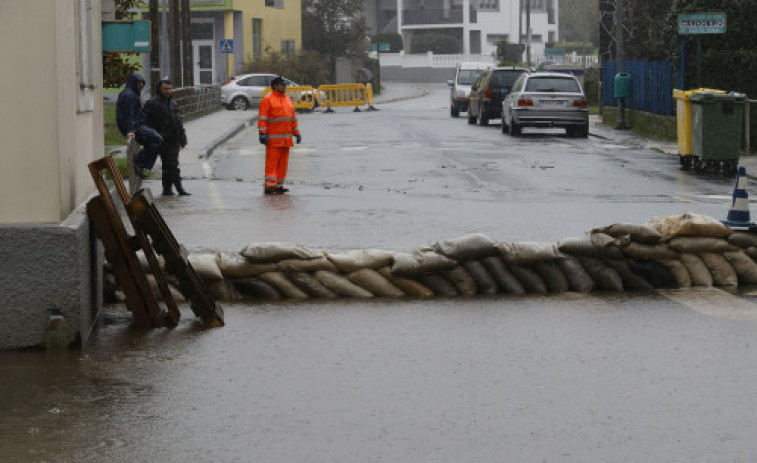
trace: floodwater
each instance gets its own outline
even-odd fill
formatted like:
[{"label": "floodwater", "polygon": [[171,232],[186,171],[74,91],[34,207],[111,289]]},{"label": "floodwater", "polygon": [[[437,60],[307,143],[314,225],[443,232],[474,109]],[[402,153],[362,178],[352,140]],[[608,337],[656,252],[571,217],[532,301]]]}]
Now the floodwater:
[{"label": "floodwater", "polygon": [[58,357],[39,352],[0,352],[0,461],[322,462],[669,461],[753,461],[757,455],[755,413],[754,320],[706,315],[653,293],[645,295],[563,295],[551,297],[351,301],[249,305],[225,304],[226,327],[203,331],[187,310],[176,330],[131,331],[126,309],[110,306],[88,346]]}]

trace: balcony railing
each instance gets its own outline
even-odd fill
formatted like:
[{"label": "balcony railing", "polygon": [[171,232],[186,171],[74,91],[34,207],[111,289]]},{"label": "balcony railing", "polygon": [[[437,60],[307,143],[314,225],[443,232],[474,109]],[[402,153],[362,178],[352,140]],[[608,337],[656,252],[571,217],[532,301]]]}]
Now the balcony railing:
[{"label": "balcony railing", "polygon": [[430,8],[420,9],[416,8],[403,10],[402,21],[402,25],[440,24],[458,24],[463,22],[463,12],[461,7],[457,6],[449,8]]}]

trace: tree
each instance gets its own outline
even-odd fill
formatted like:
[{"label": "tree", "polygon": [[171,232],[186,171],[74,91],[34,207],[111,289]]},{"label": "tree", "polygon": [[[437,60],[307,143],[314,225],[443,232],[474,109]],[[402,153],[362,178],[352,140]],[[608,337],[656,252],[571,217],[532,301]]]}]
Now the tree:
[{"label": "tree", "polygon": [[597,0],[561,0],[559,11],[559,36],[561,41],[578,42],[589,42],[596,46],[599,44],[599,17],[598,4]]},{"label": "tree", "polygon": [[[103,54],[103,88],[118,88],[124,85],[128,76],[132,73],[140,69],[141,66],[137,57],[141,55],[138,53],[111,53],[107,52]],[[116,0],[115,16],[116,20],[130,19],[132,15],[131,9],[140,7],[144,1],[138,0]]]},{"label": "tree", "polygon": [[302,7],[302,32],[304,49],[316,51],[327,57],[329,61],[329,66],[333,71],[336,58],[342,56],[365,56],[367,51],[366,28],[365,20],[362,16],[363,0],[303,0]]}]

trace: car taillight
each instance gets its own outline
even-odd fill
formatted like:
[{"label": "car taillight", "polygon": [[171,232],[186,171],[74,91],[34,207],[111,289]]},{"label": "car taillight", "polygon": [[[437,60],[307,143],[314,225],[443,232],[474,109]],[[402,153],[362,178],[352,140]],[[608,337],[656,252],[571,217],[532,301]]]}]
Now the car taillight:
[{"label": "car taillight", "polygon": [[520,107],[530,106],[534,106],[533,100],[527,99],[519,99],[517,105]]},{"label": "car taillight", "polygon": [[580,99],[582,100],[574,100],[573,105],[574,107],[578,107],[585,108],[589,105],[585,99]]},{"label": "car taillight", "polygon": [[486,98],[491,98],[491,94],[492,92],[491,86],[487,86],[484,92],[483,97]]}]

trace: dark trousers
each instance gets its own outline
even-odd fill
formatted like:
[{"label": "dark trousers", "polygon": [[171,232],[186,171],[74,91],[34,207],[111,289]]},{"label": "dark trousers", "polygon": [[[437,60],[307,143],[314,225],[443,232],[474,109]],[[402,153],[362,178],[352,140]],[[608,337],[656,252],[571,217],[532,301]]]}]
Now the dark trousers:
[{"label": "dark trousers", "polygon": [[143,168],[148,170],[152,169],[157,159],[158,154],[160,153],[163,142],[163,137],[155,130],[148,126],[144,125],[139,127],[135,135],[136,140],[143,148],[137,155],[135,162]]},{"label": "dark trousers", "polygon": [[179,165],[179,156],[180,146],[177,141],[166,141],[163,145],[161,154],[162,168],[162,183],[164,191],[170,191],[175,184],[178,190],[181,189],[181,179]]}]

